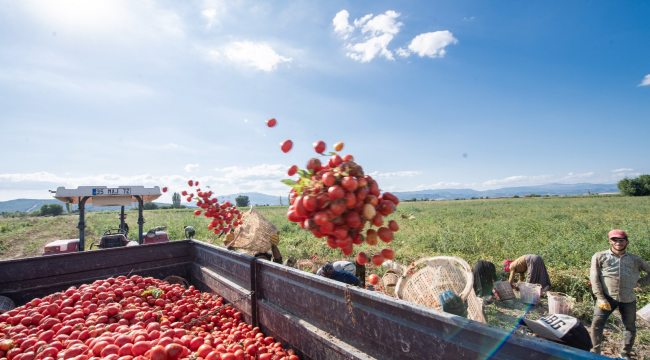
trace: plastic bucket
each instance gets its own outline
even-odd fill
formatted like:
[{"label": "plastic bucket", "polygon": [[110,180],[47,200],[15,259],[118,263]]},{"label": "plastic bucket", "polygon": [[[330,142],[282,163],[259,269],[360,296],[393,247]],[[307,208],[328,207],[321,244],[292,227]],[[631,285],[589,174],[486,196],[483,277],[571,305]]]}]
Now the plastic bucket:
[{"label": "plastic bucket", "polygon": [[494,288],[500,300],[507,300],[515,298],[515,295],[511,285],[508,281],[499,281],[494,283]]},{"label": "plastic bucket", "polygon": [[533,304],[538,302],[541,296],[541,288],[542,288],[540,284],[524,283],[518,283],[518,287],[520,292],[520,298],[522,302],[527,303],[533,303]]},{"label": "plastic bucket", "polygon": [[571,315],[574,305],[575,299],[563,293],[555,292],[547,292],[549,310],[549,314],[558,314]]}]

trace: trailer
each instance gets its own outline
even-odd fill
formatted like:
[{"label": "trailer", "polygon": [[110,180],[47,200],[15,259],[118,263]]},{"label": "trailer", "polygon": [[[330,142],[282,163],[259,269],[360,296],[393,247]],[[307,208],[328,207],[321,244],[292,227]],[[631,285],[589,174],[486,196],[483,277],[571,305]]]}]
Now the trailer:
[{"label": "trailer", "polygon": [[260,327],[264,333],[282,342],[285,347],[295,349],[302,360],[387,359],[589,359],[608,359],[604,357],[536,338],[516,336],[505,330],[389,297],[385,295],[351,286],[309,273],[231,251],[196,240],[182,240],[164,243],[107,249],[4,261],[0,261],[0,295],[8,297],[20,306],[34,298],[113,276],[133,274],[161,279],[173,275],[182,277],[201,291],[218,294],[230,302],[243,298],[232,305],[242,313],[247,323]]}]

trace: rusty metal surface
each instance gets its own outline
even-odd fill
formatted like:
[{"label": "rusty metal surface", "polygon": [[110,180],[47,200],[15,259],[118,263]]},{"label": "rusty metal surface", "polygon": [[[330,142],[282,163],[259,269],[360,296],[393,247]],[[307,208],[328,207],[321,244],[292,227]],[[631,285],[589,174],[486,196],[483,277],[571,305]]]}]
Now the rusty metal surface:
[{"label": "rusty metal surface", "polygon": [[[351,288],[352,314],[345,303],[344,294],[346,290],[345,284],[268,262],[259,261],[257,265],[261,298],[258,302],[260,323],[264,326],[272,326],[267,321],[272,318],[283,323],[272,327],[282,339],[291,335],[282,330],[288,328],[289,322],[274,314],[264,314],[275,311],[271,304],[344,342],[367,355],[382,359],[451,359],[455,358],[482,359],[492,356],[493,359],[606,359],[599,356],[546,341],[530,338],[510,337],[505,330],[437,311],[358,288]],[[299,349],[314,359],[325,359],[338,356],[334,353],[321,353],[310,355],[303,349]]]},{"label": "rusty metal surface", "polygon": [[195,263],[199,264],[208,268],[240,286],[249,290],[251,289],[251,280],[250,261],[252,257],[236,252],[198,241],[192,239],[192,255]]},{"label": "rusty metal surface", "polygon": [[189,246],[189,240],[170,243],[118,248],[22,259],[4,261],[0,261],[0,295],[10,297],[18,306],[36,297],[41,297],[54,292],[64,290],[71,286],[76,286],[112,276],[126,275],[130,273],[161,278],[171,275],[176,275],[189,278],[191,269]]}]

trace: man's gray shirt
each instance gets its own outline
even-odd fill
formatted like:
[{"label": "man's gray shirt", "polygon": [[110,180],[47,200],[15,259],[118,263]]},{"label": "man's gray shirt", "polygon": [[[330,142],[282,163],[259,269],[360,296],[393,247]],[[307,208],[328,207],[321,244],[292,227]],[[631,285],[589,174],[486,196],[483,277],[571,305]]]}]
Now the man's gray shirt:
[{"label": "man's gray shirt", "polygon": [[[625,303],[636,301],[634,290],[634,286],[643,286],[650,285],[650,265],[640,257],[626,252],[621,256],[616,255],[610,249],[595,254],[592,258],[591,262],[590,277],[593,292],[599,300],[605,300],[605,294],[617,301]],[[639,276],[641,270],[649,274],[639,280]]]}]

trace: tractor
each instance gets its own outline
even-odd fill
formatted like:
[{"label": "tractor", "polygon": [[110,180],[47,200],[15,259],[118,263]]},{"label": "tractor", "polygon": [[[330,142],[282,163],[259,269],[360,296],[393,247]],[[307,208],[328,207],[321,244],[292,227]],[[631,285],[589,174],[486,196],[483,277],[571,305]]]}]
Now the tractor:
[{"label": "tractor", "polygon": [[[48,243],[44,248],[42,256],[85,251],[85,204],[92,203],[93,207],[102,206],[121,206],[119,228],[105,230],[98,243],[92,242],[90,249],[96,247],[100,249],[148,244],[164,242],[168,242],[169,238],[163,227],[155,227],[147,232],[143,232],[144,219],[143,214],[143,203],[152,201],[162,196],[159,187],[147,188],[143,186],[122,186],[115,188],[109,188],[105,186],[81,186],[76,189],[67,189],[60,187],[55,191],[51,191],[56,199],[68,203],[79,205],[79,239],[58,240]],[[137,239],[128,239],[128,227],[125,223],[126,214],[124,212],[124,206],[131,205],[132,202],[139,202],[139,216],[138,221],[139,229]]]}]

